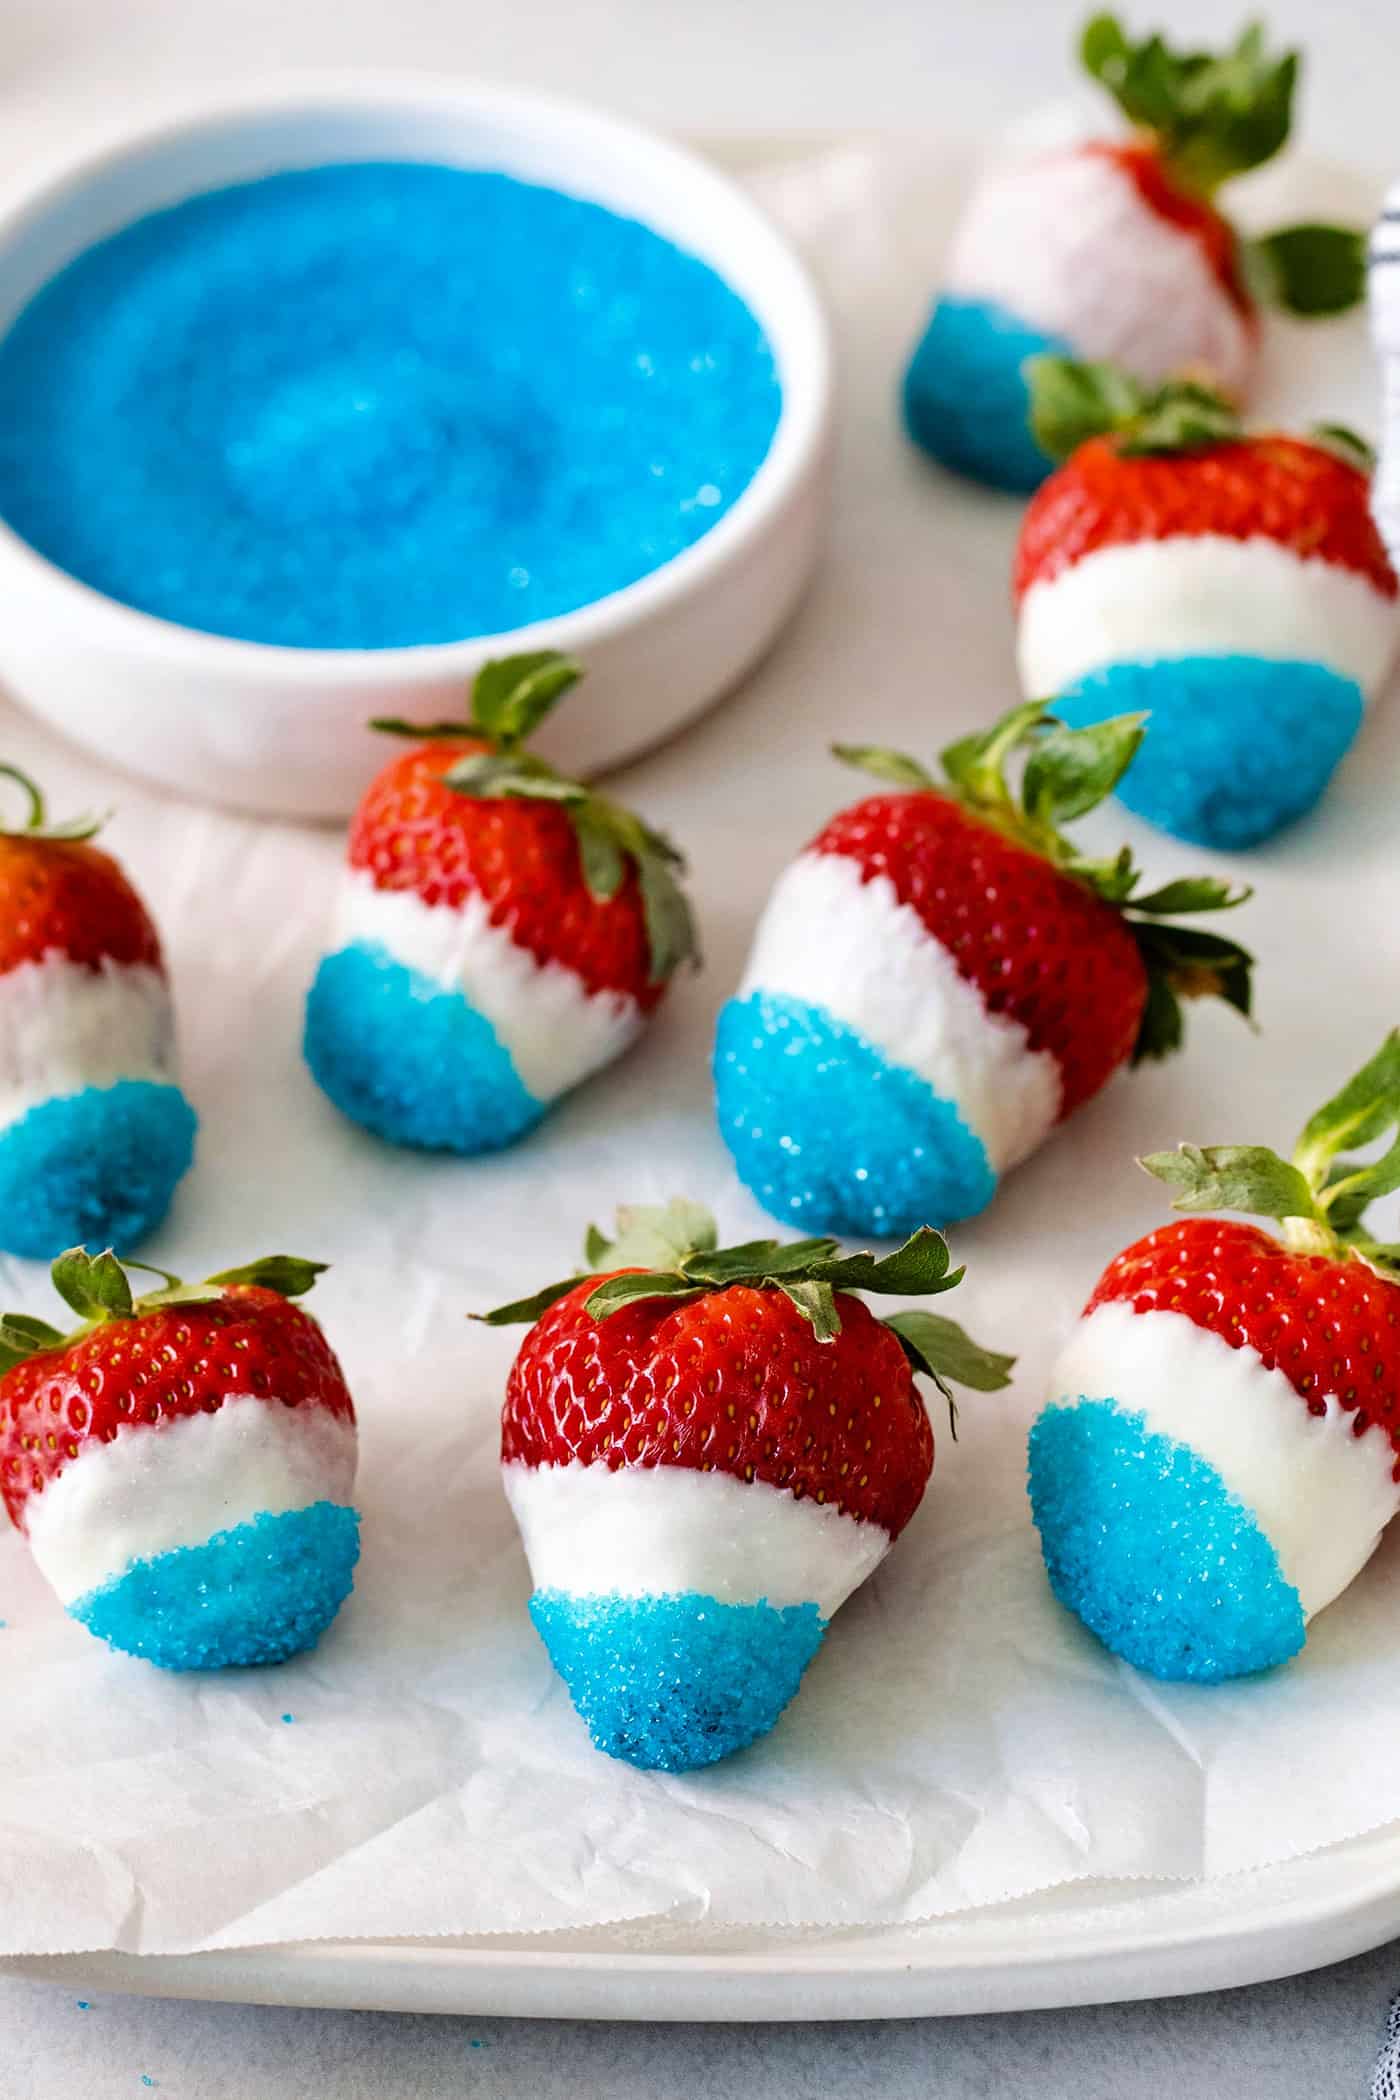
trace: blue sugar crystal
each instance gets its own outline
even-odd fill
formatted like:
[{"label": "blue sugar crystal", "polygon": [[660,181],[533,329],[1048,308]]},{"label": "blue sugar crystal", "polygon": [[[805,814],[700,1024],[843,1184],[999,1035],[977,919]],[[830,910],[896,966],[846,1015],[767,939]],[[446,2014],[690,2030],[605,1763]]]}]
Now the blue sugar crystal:
[{"label": "blue sugar crystal", "polygon": [[1314,807],[1358,732],[1365,707],[1357,684],[1317,664],[1222,656],[1116,664],[1082,679],[1055,699],[1055,713],[1073,727],[1086,726],[1125,712],[1149,709],[1151,717],[1142,747],[1117,791],[1125,807],[1178,838],[1216,848],[1239,849],[1263,842]]},{"label": "blue sugar crystal", "polygon": [[174,1671],[276,1663],[314,1645],[351,1591],[359,1547],[359,1520],[355,1509],[322,1501],[290,1512],[260,1515],[215,1535],[202,1545],[178,1548],[131,1564],[124,1573],[69,1605],[70,1615],[115,1649]]},{"label": "blue sugar crystal", "polygon": [[490,1023],[457,992],[443,990],[371,944],[354,944],[323,959],[308,998],[303,1049],[311,1072],[331,1101],[348,1117],[393,1144],[471,1155],[508,1146],[537,1123],[547,1108],[527,1091]]},{"label": "blue sugar crystal", "polygon": [[770,348],[753,313],[711,268],[640,225],[597,206],[499,174],[412,163],[361,163],[283,173],[197,196],[139,220],[81,255],[39,292],[0,343],[0,517],[49,560],[116,600],[193,628],[293,647],[377,649],[503,632],[589,603],[650,573],[707,534],[752,480],[776,433],[782,397]]},{"label": "blue sugar crystal", "polygon": [[902,1237],[926,1224],[944,1225],[977,1214],[990,1202],[998,1182],[982,1143],[965,1125],[955,1105],[939,1097],[920,1076],[890,1062],[856,1032],[817,1006],[761,992],[726,1003],[719,1016],[714,1067],[719,1125],[743,1182],[771,1214],[805,1231]]},{"label": "blue sugar crystal", "polygon": [[1041,353],[1074,354],[1067,341],[1041,333],[995,303],[940,297],[906,373],[903,390],[904,421],[915,442],[942,464],[967,477],[1010,492],[1031,493],[1053,469],[1056,462],[1040,448],[1029,430],[1030,397],[1023,370],[1026,360]]},{"label": "blue sugar crystal", "polygon": [[1305,1625],[1298,1593],[1282,1574],[1274,1548],[1251,1511],[1229,1492],[1217,1471],[1186,1444],[1147,1429],[1144,1416],[1124,1410],[1111,1399],[1085,1399],[1046,1408],[1031,1428],[1028,1487],[1049,1578],[1055,1596],[1116,1654],[1158,1679],[1214,1682],[1266,1669],[1288,1659],[1304,1645]]},{"label": "blue sugar crystal", "polygon": [[193,1156],[197,1122],[194,1112],[176,1086],[143,1080],[123,1080],[108,1088],[90,1088],[40,1104],[0,1133],[0,1249],[29,1259],[50,1260],[69,1247],[83,1243],[132,1251],[159,1225]]},{"label": "blue sugar crystal", "polygon": [[798,1689],[804,1672],[827,1627],[813,1602],[778,1609],[764,1602],[736,1606],[695,1592],[647,1598],[610,1596],[575,1598],[554,1589],[535,1593],[530,1605],[531,1617],[597,1749],[642,1768],[684,1772],[730,1756],[770,1730]]}]

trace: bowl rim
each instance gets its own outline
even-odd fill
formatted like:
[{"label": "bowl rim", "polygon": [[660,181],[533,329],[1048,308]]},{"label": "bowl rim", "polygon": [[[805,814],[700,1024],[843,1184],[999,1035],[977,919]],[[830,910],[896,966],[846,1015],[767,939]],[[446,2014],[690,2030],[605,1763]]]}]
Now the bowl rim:
[{"label": "bowl rim", "polygon": [[747,237],[764,250],[763,275],[772,310],[760,319],[779,365],[783,395],[772,440],[750,481],[721,518],[690,546],[629,584],[567,612],[516,627],[440,643],[407,644],[381,649],[304,647],[244,639],[188,626],[125,604],[51,562],[0,517],[0,583],[46,598],[82,628],[88,645],[162,661],[172,668],[260,687],[268,681],[378,688],[389,682],[466,679],[490,657],[556,647],[583,654],[687,601],[764,539],[824,454],[832,431],[834,379],[831,325],[806,264],[766,212],[740,185],[700,154],[640,124],[572,99],[466,76],[450,80],[404,72],[375,77],[322,71],[241,87],[223,98],[187,98],[138,122],[104,125],[46,159],[34,175],[0,186],[0,249],[67,195],[89,188],[129,159],[203,133],[268,116],[426,108],[442,115],[479,113],[526,129],[582,132],[601,147],[669,171],[746,223]]}]

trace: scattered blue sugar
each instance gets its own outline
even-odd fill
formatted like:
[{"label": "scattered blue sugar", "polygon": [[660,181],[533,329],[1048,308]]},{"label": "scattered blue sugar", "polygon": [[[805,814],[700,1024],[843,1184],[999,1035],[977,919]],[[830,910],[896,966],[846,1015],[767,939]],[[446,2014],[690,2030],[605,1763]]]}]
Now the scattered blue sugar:
[{"label": "scattered blue sugar", "polygon": [[826,1625],[813,1602],[778,1609],[764,1602],[746,1605],[721,1603],[698,1592],[636,1599],[613,1595],[577,1598],[552,1590],[537,1592],[530,1603],[531,1617],[597,1749],[644,1769],[687,1771],[732,1755],[770,1730],[799,1688],[804,1671],[821,1642]]},{"label": "scattered blue sugar", "polygon": [[178,1548],[131,1564],[124,1573],[69,1605],[70,1614],[113,1648],[174,1671],[275,1663],[314,1645],[351,1591],[359,1547],[358,1516],[354,1509],[321,1500],[296,1511],[260,1515],[217,1534],[202,1545]]},{"label": "scattered blue sugar", "polygon": [[260,642],[304,647],[369,648],[448,642],[563,614],[629,584],[679,554],[713,528],[752,479],[773,440],[782,400],[771,350],[753,313],[710,267],[639,224],[595,205],[500,174],[413,163],[358,163],[282,173],[200,195],[139,220],[82,254],[36,295],[0,344],[0,517],[51,561],[114,599],[187,626]]},{"label": "scattered blue sugar", "polygon": [[1082,679],[1055,699],[1055,712],[1073,727],[1085,726],[1125,712],[1148,709],[1151,717],[1140,751],[1116,792],[1127,808],[1176,837],[1214,848],[1235,849],[1258,845],[1314,807],[1358,732],[1365,708],[1357,683],[1317,664],[1222,656],[1117,664]]},{"label": "scattered blue sugar", "polygon": [[1036,443],[1029,426],[1030,396],[1022,368],[1030,357],[1045,353],[1074,355],[1067,341],[1040,333],[997,304],[940,297],[904,377],[903,404],[906,427],[916,443],[943,465],[971,479],[1013,492],[1030,493],[1052,472],[1055,462]]},{"label": "scattered blue sugar", "polygon": [[937,1095],[919,1075],[892,1063],[857,1033],[824,1010],[793,999],[759,992],[725,1004],[719,1017],[714,1064],[719,1125],[742,1180],[770,1214],[806,1231],[902,1237],[926,1224],[943,1225],[977,1214],[990,1202],[998,1182],[981,1141],[967,1128],[956,1106]]},{"label": "scattered blue sugar", "polygon": [[289,1712],[281,1715],[281,1720],[283,1724],[292,1724],[295,1718],[293,1714]]},{"label": "scattered blue sugar", "polygon": [[32,1259],[47,1261],[74,1244],[111,1245],[124,1252],[133,1250],[159,1225],[193,1157],[197,1117],[177,1087],[145,1080],[124,1080],[105,1088],[90,1088],[40,1104],[0,1133],[0,1250]]},{"label": "scattered blue sugar", "polygon": [[90,2010],[90,2001],[81,2001],[76,2001],[77,2009],[85,2012]]},{"label": "scattered blue sugar", "polygon": [[1217,1471],[1186,1444],[1147,1429],[1144,1416],[1121,1409],[1112,1399],[1085,1399],[1045,1409],[1032,1427],[1029,1445],[1029,1490],[1049,1579],[1056,1597],[1114,1652],[1155,1678],[1213,1682],[1255,1672],[1285,1661],[1302,1647],[1306,1628],[1298,1593],[1283,1575],[1273,1546],[1250,1510],[1229,1491]]},{"label": "scattered blue sugar", "polygon": [[156,2082],[149,2074],[142,2073],[140,2077],[140,2081],[143,2087],[152,2088],[156,2087]]},{"label": "scattered blue sugar", "polygon": [[445,990],[394,960],[382,947],[354,943],[323,959],[308,998],[303,1049],[311,1072],[326,1095],[348,1117],[393,1144],[471,1155],[507,1146],[537,1124],[546,1108],[527,1091],[492,1026],[459,992]]}]

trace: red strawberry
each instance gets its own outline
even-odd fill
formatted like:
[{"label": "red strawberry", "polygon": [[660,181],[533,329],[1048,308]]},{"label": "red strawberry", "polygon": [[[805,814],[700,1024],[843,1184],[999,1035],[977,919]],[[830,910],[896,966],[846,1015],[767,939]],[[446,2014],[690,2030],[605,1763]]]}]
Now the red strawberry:
[{"label": "red strawberry", "polygon": [[1302,1645],[1306,1624],[1356,1576],[1400,1499],[1400,1248],[1378,1244],[1365,1229],[1366,1204],[1396,1184],[1396,1150],[1369,1166],[1338,1159],[1340,1149],[1400,1131],[1400,1032],[1306,1127],[1291,1163],[1262,1147],[1185,1147],[1142,1163],[1178,1191],[1177,1208],[1196,1212],[1224,1208],[1262,1214],[1282,1222],[1282,1238],[1252,1225],[1198,1217],[1154,1232],[1109,1263],[1055,1372],[1054,1401],[1031,1431],[1030,1492],[1054,1591],[1109,1647],[1155,1675],[1217,1680],[1282,1662]]},{"label": "red strawberry", "polygon": [[1178,836],[1224,848],[1256,844],[1313,807],[1356,733],[1367,701],[1384,682],[1395,654],[1398,584],[1370,511],[1370,455],[1361,441],[1333,425],[1308,438],[1245,433],[1223,398],[1196,384],[1173,383],[1148,391],[1117,370],[1044,357],[1029,365],[1035,426],[1046,451],[1068,456],[1027,508],[1014,569],[1021,681],[1028,695],[1053,694],[1057,712],[1079,726],[1131,707],[1152,717],[1146,743],[1121,792],[1127,805]]},{"label": "red strawberry", "polygon": [[[1211,993],[1248,1013],[1251,959],[1230,941],[1164,923],[1164,915],[1232,907],[1247,894],[1210,879],[1179,881],[1146,896],[1126,850],[1114,862],[1089,863],[1056,828],[1101,801],[1133,759],[1143,732],[1136,715],[1077,732],[1053,724],[1042,704],[1031,703],[943,753],[941,781],[913,760],[877,748],[837,746],[838,755],[902,786],[842,811],[779,880],[760,923],[744,982],[720,1017],[715,1069],[721,1126],[745,1182],[773,1213],[835,1230],[909,1232],[923,1215],[962,1218],[986,1206],[999,1178],[1125,1063],[1174,1051],[1182,1037],[1181,998]],[[1006,761],[1021,747],[1029,752],[1019,801],[1006,781]]]},{"label": "red strawberry", "polygon": [[60,1249],[89,1233],[134,1247],[160,1222],[192,1157],[197,1120],[174,1080],[174,1021],[159,940],[144,906],[117,863],[92,843],[97,819],[50,824],[40,789],[18,769],[0,764],[0,776],[21,787],[29,805],[22,825],[0,825],[0,1248],[32,1258],[51,1260]]},{"label": "red strawberry", "polygon": [[509,1378],[502,1423],[503,1472],[535,1579],[531,1614],[598,1746],[640,1765],[682,1770],[724,1756],[769,1729],[792,1695],[833,1611],[882,1558],[917,1508],[933,1465],[933,1437],[913,1372],[989,1390],[1005,1383],[1011,1360],[980,1351],[953,1323],[916,1310],[878,1321],[851,1290],[920,1295],[953,1287],[945,1243],[925,1230],[888,1258],[842,1257],[833,1241],[760,1242],[720,1251],[712,1218],[680,1202],[663,1211],[622,1211],[615,1243],[589,1232],[589,1273],[487,1316],[492,1323],[533,1320]]},{"label": "red strawberry", "polygon": [[682,859],[668,841],[627,810],[559,774],[525,748],[530,733],[581,672],[554,651],[487,664],[474,684],[472,722],[424,728],[390,721],[376,725],[416,741],[372,783],[353,822],[339,944],[322,965],[308,1005],[306,1051],[313,1074],[348,1115],[395,1142],[469,1153],[510,1142],[536,1121],[551,1101],[627,1048],[696,944],[690,909],[676,879]]},{"label": "red strawberry", "polygon": [[355,1467],[355,1411],[339,1365],[317,1322],[288,1300],[309,1290],[322,1265],[274,1256],[191,1287],[163,1273],[163,1288],[136,1298],[125,1270],[109,1252],[93,1259],[79,1248],[54,1263],[54,1285],[84,1323],[67,1338],[43,1321],[16,1314],[0,1319],[0,1479],[7,1512],[70,1613],[115,1647],[175,1669],[280,1659],[316,1641],[349,1591],[357,1549],[357,1520],[347,1501]]},{"label": "red strawberry", "polygon": [[[1259,540],[1364,577],[1388,600],[1400,590],[1370,511],[1370,482],[1365,453],[1339,454],[1335,435],[1314,439],[1271,433],[1242,435],[1228,411],[1217,412],[1203,389],[1159,389],[1155,406],[1143,405],[1139,421],[1125,414],[1116,432],[1083,440],[1032,499],[1025,514],[1015,556],[1013,587],[1018,606],[1033,586],[1050,581],[1101,548],[1210,535],[1238,541]],[[1089,409],[1081,405],[1073,421],[1083,431]],[[1064,367],[1049,367],[1051,379],[1062,381]]]},{"label": "red strawberry", "polygon": [[1100,15],[1084,31],[1080,57],[1130,120],[1132,137],[1005,155],[980,183],[963,215],[947,258],[944,287],[905,377],[904,406],[912,437],[945,465],[993,485],[1030,492],[1054,463],[1027,396],[1026,361],[1045,351],[1110,362],[1152,384],[1186,371],[1209,379],[1237,399],[1246,391],[1257,353],[1260,303],[1308,314],[1336,313],[1359,302],[1364,288],[1364,238],[1360,230],[1308,223],[1244,242],[1218,208],[1218,192],[1228,180],[1272,158],[1288,138],[1298,54],[1271,55],[1254,26],[1226,53],[1176,52],[1156,34],[1134,45],[1114,18]]}]

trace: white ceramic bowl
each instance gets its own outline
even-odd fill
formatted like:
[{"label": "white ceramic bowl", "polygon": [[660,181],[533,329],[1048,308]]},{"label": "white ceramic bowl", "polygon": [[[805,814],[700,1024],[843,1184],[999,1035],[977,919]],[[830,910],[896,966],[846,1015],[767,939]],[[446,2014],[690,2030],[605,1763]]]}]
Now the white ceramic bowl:
[{"label": "white ceramic bowl", "polygon": [[731,686],[763,652],[793,609],[818,552],[825,520],[831,438],[831,371],[826,321],[803,266],[750,200],[702,161],[647,133],[577,106],[486,86],[363,82],[302,83],[109,138],[0,202],[0,332],[42,284],[85,247],[146,212],[217,185],[326,161],[401,157],[508,172],[600,203],[643,222],[705,260],[750,304],[774,347],[784,400],[774,441],[752,482],[714,527],[684,553],[632,585],[558,619],[457,643],[377,651],[299,650],[219,638],[134,611],[75,581],[0,524],[0,678],[28,707],[98,754],[188,795],[278,815],[343,817],[386,754],[366,722],[380,712],[441,718],[461,709],[465,686],[486,658],[522,649],[566,648],[587,664],[588,678],[539,739],[543,751],[568,769],[595,773],[659,741]]}]

